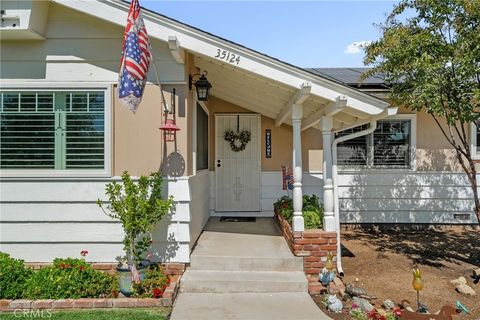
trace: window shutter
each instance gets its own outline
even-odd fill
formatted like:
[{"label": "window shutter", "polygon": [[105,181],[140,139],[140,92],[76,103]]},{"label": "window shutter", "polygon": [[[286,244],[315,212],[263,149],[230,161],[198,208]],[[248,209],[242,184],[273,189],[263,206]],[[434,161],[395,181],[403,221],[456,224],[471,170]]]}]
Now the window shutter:
[{"label": "window shutter", "polygon": [[0,136],[0,168],[22,168],[27,169],[38,168],[51,169],[55,168],[55,114],[53,109],[54,99],[52,93],[30,93],[26,94],[18,93],[2,93]]}]

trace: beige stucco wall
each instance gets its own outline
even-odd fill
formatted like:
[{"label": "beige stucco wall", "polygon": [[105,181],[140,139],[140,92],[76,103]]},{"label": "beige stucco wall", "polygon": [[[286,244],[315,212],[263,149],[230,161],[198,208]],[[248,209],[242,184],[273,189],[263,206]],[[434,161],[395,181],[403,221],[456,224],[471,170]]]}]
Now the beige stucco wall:
[{"label": "beige stucco wall", "polygon": [[114,92],[113,115],[113,175],[119,175],[126,170],[133,175],[146,174],[160,170],[170,175],[179,176],[188,174],[189,157],[188,144],[187,115],[187,106],[184,85],[162,85],[165,101],[171,106],[171,89],[176,88],[176,123],[181,129],[177,134],[176,142],[165,142],[162,133],[159,129],[164,119],[161,103],[161,94],[157,85],[147,85],[138,110],[135,115],[119,102],[116,94]]},{"label": "beige stucco wall", "polygon": [[[291,165],[292,161],[292,130],[291,126],[285,125],[278,127],[275,126],[274,119],[263,116],[261,118],[261,125],[262,145],[261,149],[262,157],[262,171],[281,171],[281,165]],[[303,163],[304,170],[315,171],[321,171],[322,163],[322,142],[321,131],[314,129],[309,129],[302,133],[302,141]],[[252,113],[253,111],[245,109],[236,105],[212,96],[210,97],[207,105],[210,114],[209,121],[210,139],[209,143],[210,157],[210,170],[213,170],[215,157],[215,114],[222,113]],[[265,129],[270,129],[272,133],[272,158],[265,158]]]},{"label": "beige stucco wall", "polygon": [[[404,109],[399,109],[399,114],[416,114],[417,129],[416,132],[416,162],[418,171],[462,171],[462,170],[456,159],[454,150],[443,135],[437,124],[432,117],[432,116],[424,112],[414,112]],[[442,125],[445,121],[441,121]]]}]

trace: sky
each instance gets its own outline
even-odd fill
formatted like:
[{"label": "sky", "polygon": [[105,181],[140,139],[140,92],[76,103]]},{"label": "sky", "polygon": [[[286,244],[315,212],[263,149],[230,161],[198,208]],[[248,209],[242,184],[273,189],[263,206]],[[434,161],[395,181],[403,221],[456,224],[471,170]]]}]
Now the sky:
[{"label": "sky", "polygon": [[378,0],[374,1],[234,1],[178,1],[139,0],[142,6],[203,30],[300,67],[363,67],[363,51],[360,45],[378,39],[381,34],[375,24],[382,23],[397,1]]}]

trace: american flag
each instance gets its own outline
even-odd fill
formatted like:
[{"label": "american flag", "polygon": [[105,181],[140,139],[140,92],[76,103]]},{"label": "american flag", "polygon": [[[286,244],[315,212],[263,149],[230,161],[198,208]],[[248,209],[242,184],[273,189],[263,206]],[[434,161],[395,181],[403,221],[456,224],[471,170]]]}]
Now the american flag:
[{"label": "american flag", "polygon": [[293,189],[293,172],[291,167],[287,166],[282,166],[282,190],[291,190]]},{"label": "american flag", "polygon": [[146,82],[149,68],[152,58],[150,42],[143,20],[140,13],[140,6],[138,0],[132,0],[131,3],[124,35],[122,55],[120,63],[119,82],[118,88],[119,100],[134,113],[135,113],[141,100]]}]

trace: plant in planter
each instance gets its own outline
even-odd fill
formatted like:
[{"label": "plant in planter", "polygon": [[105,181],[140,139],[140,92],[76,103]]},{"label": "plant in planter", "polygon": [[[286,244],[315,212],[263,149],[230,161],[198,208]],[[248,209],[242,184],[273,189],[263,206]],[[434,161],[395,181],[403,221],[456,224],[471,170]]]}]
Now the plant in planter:
[{"label": "plant in planter", "polygon": [[[302,209],[305,225],[305,229],[317,229],[322,227],[323,221],[323,211],[324,213],[323,205],[319,203],[319,197],[313,194],[311,196],[305,195],[303,197],[303,211]],[[274,203],[274,208],[276,213],[280,215],[291,224],[293,215],[293,202],[291,198],[287,196],[283,196]]]},{"label": "plant in planter", "polygon": [[97,298],[111,296],[112,292],[115,288],[114,277],[103,272],[96,270],[83,259],[67,258],[58,258],[53,260],[53,265],[45,267],[33,273],[27,281],[22,294],[22,298],[31,299],[40,299]]},{"label": "plant in planter", "polygon": [[305,225],[305,229],[317,229],[322,228],[323,224],[323,218],[324,210],[323,205],[319,203],[319,197],[313,194],[310,196],[307,195],[303,196],[303,213]]},{"label": "plant in planter", "polygon": [[170,279],[158,265],[152,263],[146,271],[144,280],[140,283],[133,286],[134,292],[134,296],[145,298],[160,298],[163,294],[165,290],[170,283]]},{"label": "plant in planter", "polygon": [[283,196],[277,200],[274,204],[274,208],[276,213],[281,215],[286,220],[291,224],[292,223],[293,211],[293,202],[291,198],[287,196]]},{"label": "plant in planter", "polygon": [[152,242],[152,231],[155,226],[173,205],[173,200],[171,197],[167,199],[162,199],[162,178],[158,172],[152,173],[148,176],[140,176],[138,181],[133,181],[130,175],[125,171],[122,175],[122,185],[114,181],[106,185],[106,194],[109,200],[109,204],[104,204],[99,198],[96,203],[101,207],[105,214],[113,219],[118,220],[122,225],[125,235],[123,242],[124,246],[125,255],[120,261],[118,266],[120,291],[126,296],[132,295],[132,283],[139,283],[144,277],[145,271],[149,264],[149,261],[144,259],[144,255]]}]

